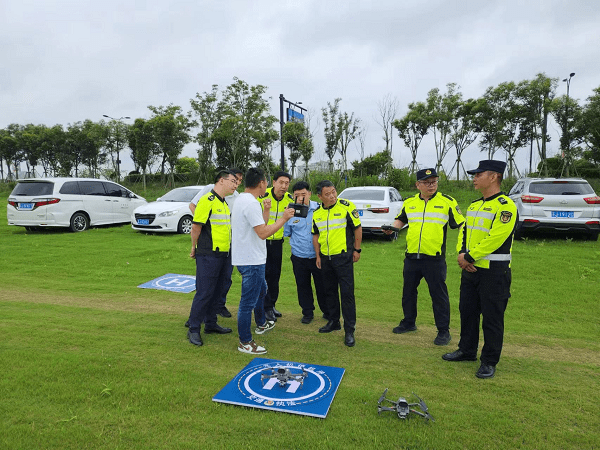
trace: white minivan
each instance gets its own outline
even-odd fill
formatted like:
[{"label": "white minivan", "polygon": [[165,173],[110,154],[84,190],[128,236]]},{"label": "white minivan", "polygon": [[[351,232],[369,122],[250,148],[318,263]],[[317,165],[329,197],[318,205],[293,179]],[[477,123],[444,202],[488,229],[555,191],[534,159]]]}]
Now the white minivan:
[{"label": "white minivan", "polygon": [[147,203],[146,200],[120,185],[111,181],[87,178],[42,178],[20,180],[8,198],[7,211],[8,225],[23,226],[30,230],[40,227],[67,227],[76,232],[83,231],[91,226],[120,223],[130,223],[133,210],[143,204]]}]

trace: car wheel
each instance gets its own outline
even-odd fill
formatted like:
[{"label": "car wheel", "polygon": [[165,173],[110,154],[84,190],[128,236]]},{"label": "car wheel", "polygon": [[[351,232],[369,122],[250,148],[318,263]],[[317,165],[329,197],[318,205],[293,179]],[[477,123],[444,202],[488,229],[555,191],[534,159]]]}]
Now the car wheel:
[{"label": "car wheel", "polygon": [[524,232],[522,229],[521,223],[519,222],[518,222],[515,229],[514,235],[514,239],[517,240],[522,240],[524,236]]},{"label": "car wheel", "polygon": [[398,236],[398,232],[393,232],[392,234],[388,235],[385,236],[386,240],[390,241],[394,241],[397,240]]},{"label": "car wheel", "polygon": [[89,227],[89,219],[86,214],[81,212],[77,212],[71,217],[70,224],[70,230],[74,232],[79,232],[87,230]]},{"label": "car wheel", "polygon": [[589,234],[588,233],[587,237],[589,241],[597,241],[599,237],[599,233],[597,232],[593,232]]},{"label": "car wheel", "polygon": [[183,216],[180,220],[178,224],[178,228],[177,231],[179,234],[190,234],[192,226],[192,217],[188,216]]}]

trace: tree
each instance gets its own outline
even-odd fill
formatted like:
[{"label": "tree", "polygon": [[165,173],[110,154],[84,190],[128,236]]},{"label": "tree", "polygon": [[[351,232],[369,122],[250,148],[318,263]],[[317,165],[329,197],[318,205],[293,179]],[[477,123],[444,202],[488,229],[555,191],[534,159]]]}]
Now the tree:
[{"label": "tree", "polygon": [[354,113],[349,114],[345,112],[339,115],[338,126],[340,130],[339,152],[342,157],[344,173],[347,173],[348,169],[347,162],[347,153],[349,144],[356,138],[360,128],[360,119],[354,117]]},{"label": "tree", "polygon": [[165,165],[168,164],[170,175],[170,185],[174,186],[174,180],[173,171],[176,163],[185,145],[190,141],[190,137],[188,133],[193,123],[187,116],[182,113],[181,107],[171,104],[167,107],[162,106],[156,107],[152,106],[148,106],[154,115],[149,120],[153,129],[154,139],[162,155],[161,172],[164,177],[165,173]]},{"label": "tree", "polygon": [[436,162],[436,169],[439,173],[442,168],[442,162],[452,146],[450,141],[451,129],[451,124],[454,118],[454,115],[462,98],[462,94],[457,91],[458,87],[454,82],[447,84],[447,92],[443,95],[440,94],[439,89],[435,88],[429,91],[427,98],[427,115],[429,122],[429,126],[433,133],[437,161]]},{"label": "tree", "polygon": [[[15,137],[15,133],[20,127],[16,124],[10,124],[6,129],[0,130],[0,154],[7,166],[7,178],[12,179],[12,172],[11,167],[16,167],[19,160],[19,151],[16,138]],[[19,175],[15,174],[15,178]]]},{"label": "tree", "polygon": [[356,161],[352,162],[354,169],[354,174],[357,176],[375,176],[380,177],[385,176],[391,163],[392,158],[389,150],[385,150],[366,157],[361,161]]},{"label": "tree", "polygon": [[582,136],[584,142],[589,153],[588,159],[597,165],[600,165],[600,87],[593,90],[593,94],[587,98],[588,102],[583,111],[582,117],[578,124],[579,129],[577,134]]},{"label": "tree", "polygon": [[[200,146],[198,153],[199,171],[202,173],[210,173],[212,168],[214,168],[214,160],[216,151],[215,138],[215,132],[221,124],[223,119],[223,111],[224,103],[219,101],[219,92],[218,85],[213,85],[210,92],[204,92],[201,96],[198,92],[195,99],[190,100],[191,106],[198,120],[200,130],[194,139]],[[204,182],[209,180],[203,180]]]},{"label": "tree", "polygon": [[339,104],[342,98],[335,98],[333,105],[329,102],[327,102],[327,108],[322,108],[322,115],[325,126],[324,128],[325,146],[325,152],[329,159],[329,170],[333,172],[333,159],[338,149],[338,145],[341,138],[341,130],[338,124]]},{"label": "tree", "polygon": [[452,109],[453,115],[450,125],[450,132],[449,141],[451,145],[456,151],[456,160],[449,172],[452,172],[455,165],[456,169],[456,176],[458,181],[460,178],[460,167],[466,176],[466,172],[462,163],[462,153],[477,139],[480,129],[480,117],[479,112],[480,100],[469,99],[465,101],[459,99]]},{"label": "tree", "polygon": [[301,147],[304,141],[308,139],[308,131],[302,122],[296,121],[292,121],[287,123],[283,126],[282,135],[282,140],[284,144],[289,150],[289,158],[291,166],[291,174],[293,179],[295,176],[295,169],[297,161],[301,158],[302,154]]},{"label": "tree", "polygon": [[396,117],[398,109],[398,101],[396,97],[392,97],[391,94],[387,94],[382,100],[377,103],[378,110],[380,119],[376,121],[381,127],[383,131],[383,135],[382,138],[385,143],[385,150],[389,152],[392,156],[393,123]]},{"label": "tree", "polygon": [[552,114],[561,131],[561,137],[560,141],[563,163],[562,174],[568,177],[574,168],[574,160],[580,150],[577,146],[584,141],[583,129],[580,123],[583,122],[583,109],[575,98],[564,96],[554,98],[552,105]]},{"label": "tree", "polygon": [[175,172],[180,174],[183,173],[192,173],[198,171],[199,167],[199,163],[195,158],[187,157],[182,157],[177,160],[175,167]]},{"label": "tree", "polygon": [[429,120],[427,114],[427,107],[424,102],[409,103],[407,114],[401,119],[397,119],[393,121],[393,125],[398,131],[399,137],[403,139],[405,146],[409,148],[412,158],[410,166],[410,173],[413,174],[419,169],[416,161],[418,149],[424,137],[429,132]]},{"label": "tree", "polygon": [[159,149],[154,138],[154,130],[151,122],[141,118],[137,118],[127,131],[127,139],[129,147],[131,150],[131,156],[136,170],[141,170],[142,174],[142,183],[144,191],[146,190],[146,174],[148,170],[158,157]]}]

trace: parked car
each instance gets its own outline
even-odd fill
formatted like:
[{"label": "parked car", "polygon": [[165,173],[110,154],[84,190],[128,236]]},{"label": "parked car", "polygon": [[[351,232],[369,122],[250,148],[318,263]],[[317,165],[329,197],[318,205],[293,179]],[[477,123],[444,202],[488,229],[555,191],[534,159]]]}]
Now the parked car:
[{"label": "parked car", "polygon": [[27,230],[49,227],[67,227],[75,232],[84,231],[91,226],[130,222],[131,213],[138,206],[146,203],[146,200],[120,185],[110,181],[87,178],[42,178],[19,180],[15,188],[8,197],[7,212],[8,225],[24,226]]},{"label": "parked car", "polygon": [[202,190],[205,186],[188,186],[174,189],[170,191],[155,201],[138,207],[133,213],[131,217],[132,229],[140,231],[165,232],[174,232],[182,234],[189,234],[191,230],[193,215],[188,206],[197,193]]},{"label": "parked car", "polygon": [[384,234],[381,225],[392,225],[396,216],[400,213],[403,205],[403,200],[401,195],[395,188],[387,186],[366,186],[362,187],[353,187],[344,189],[337,197],[352,201],[358,210],[363,230],[363,234],[368,234],[380,236],[385,236],[390,240],[394,240],[398,237],[396,232],[389,236]]},{"label": "parked car", "polygon": [[518,221],[515,236],[517,240],[527,234],[539,231],[578,233],[585,233],[590,240],[597,240],[600,232],[600,199],[586,180],[579,178],[522,178],[514,185],[509,194],[517,206],[518,212]]}]

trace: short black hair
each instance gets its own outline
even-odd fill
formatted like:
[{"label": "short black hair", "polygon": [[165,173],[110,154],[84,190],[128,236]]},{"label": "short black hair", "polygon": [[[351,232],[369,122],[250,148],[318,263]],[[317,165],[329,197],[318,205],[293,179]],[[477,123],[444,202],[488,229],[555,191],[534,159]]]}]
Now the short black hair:
[{"label": "short black hair", "polygon": [[219,170],[215,177],[214,181],[215,185],[221,178],[226,178],[230,176],[231,175],[236,176],[235,173],[227,169],[223,169]]},{"label": "short black hair", "polygon": [[301,190],[306,189],[307,191],[311,191],[309,183],[305,181],[299,181],[295,183],[292,189],[292,192]]},{"label": "short black hair", "polygon": [[277,171],[273,176],[273,181],[275,181],[279,178],[283,176],[284,177],[286,177],[291,181],[292,178],[290,174],[284,171]]},{"label": "short black hair", "polygon": [[329,180],[323,180],[316,184],[316,194],[319,195],[321,194],[323,188],[326,187],[334,187],[334,184]]},{"label": "short black hair", "polygon": [[263,170],[259,168],[250,168],[246,173],[244,177],[244,184],[246,188],[254,188],[258,186],[261,181],[266,180],[265,174]]},{"label": "short black hair", "polygon": [[242,174],[243,176],[243,171],[240,169],[236,167],[231,167],[229,170],[229,171],[237,176],[237,174]]}]

